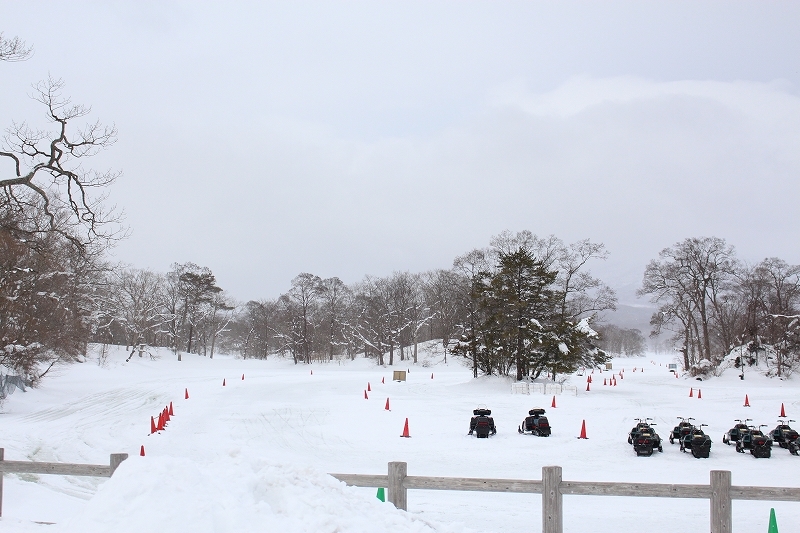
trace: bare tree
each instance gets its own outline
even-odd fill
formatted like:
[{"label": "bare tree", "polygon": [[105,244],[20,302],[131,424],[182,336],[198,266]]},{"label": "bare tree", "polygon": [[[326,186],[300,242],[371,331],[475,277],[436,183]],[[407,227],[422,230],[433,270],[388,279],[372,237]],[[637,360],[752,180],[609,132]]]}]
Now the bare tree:
[{"label": "bare tree", "polygon": [[[121,237],[118,215],[105,211],[102,204],[105,199],[105,189],[119,176],[118,172],[85,170],[81,161],[114,144],[117,132],[114,126],[104,126],[98,121],[73,128],[73,123],[88,115],[91,108],[74,104],[60,93],[64,83],[59,79],[48,78],[34,86],[34,98],[45,106],[47,119],[55,126],[50,131],[31,127],[27,122],[13,123],[4,137],[0,151],[0,160],[8,162],[4,170],[0,170],[0,208],[14,215],[15,226],[8,229],[30,235],[46,232],[56,232],[82,250],[94,241]],[[45,225],[39,224],[38,212],[44,213]],[[70,214],[68,218],[59,219],[61,212]]]},{"label": "bare tree", "polygon": [[29,58],[33,52],[32,46],[29,46],[17,36],[10,38],[6,38],[2,32],[0,32],[0,61],[11,62],[23,61]]},{"label": "bare tree", "polygon": [[[661,251],[658,260],[652,260],[645,269],[642,286],[638,291],[638,295],[649,295],[652,302],[660,305],[659,311],[650,319],[656,333],[676,320],[680,322],[685,343],[684,350],[697,350],[700,359],[712,360],[712,346],[723,356],[730,348],[735,338],[729,315],[725,309],[726,302],[733,290],[732,282],[738,267],[733,248],[722,239],[712,237],[687,239]],[[711,335],[715,328],[718,335]]]},{"label": "bare tree", "polygon": [[314,325],[313,321],[321,289],[321,279],[317,276],[307,273],[301,273],[292,280],[292,288],[287,295],[294,305],[295,317],[298,322],[299,328],[301,354],[306,365],[311,362],[310,356],[313,349],[312,338]]},{"label": "bare tree", "polygon": [[322,310],[327,331],[328,357],[329,361],[333,360],[335,348],[342,338],[342,321],[345,314],[347,298],[349,290],[347,286],[337,277],[333,277],[322,280],[319,284],[319,293],[322,304]]}]

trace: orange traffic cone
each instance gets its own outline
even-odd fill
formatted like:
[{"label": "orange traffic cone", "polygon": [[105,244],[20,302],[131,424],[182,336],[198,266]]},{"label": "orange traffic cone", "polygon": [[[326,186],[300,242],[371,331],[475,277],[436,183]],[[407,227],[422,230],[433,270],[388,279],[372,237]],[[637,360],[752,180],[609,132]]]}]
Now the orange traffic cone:
[{"label": "orange traffic cone", "polygon": [[145,455],[145,449],[143,445],[142,445],[140,449],[140,456],[144,457]]},{"label": "orange traffic cone", "polygon": [[185,392],[185,399],[189,399],[188,387],[187,389],[186,387]]},{"label": "orange traffic cone", "polygon": [[403,434],[401,436],[401,437],[410,438],[408,418],[406,418],[405,421],[403,432]]},{"label": "orange traffic cone", "polygon": [[368,399],[368,395],[366,389],[364,392],[364,399]]},{"label": "orange traffic cone", "polygon": [[157,430],[153,415],[152,417],[151,415],[151,425],[150,432],[151,434],[156,433]]},{"label": "orange traffic cone", "polygon": [[226,386],[226,381],[224,378],[223,381],[222,385],[223,387]]},{"label": "orange traffic cone", "polygon": [[556,398],[554,395],[552,400],[551,407],[552,408],[556,408]]},{"label": "orange traffic cone", "polygon": [[157,431],[163,431],[165,428],[164,424],[165,424],[164,418],[163,415],[163,411],[159,416],[158,422],[157,425]]},{"label": "orange traffic cone", "polygon": [[702,398],[702,394],[701,389],[698,389],[698,393],[697,398],[700,399]]},{"label": "orange traffic cone", "polygon": [[369,381],[368,384],[367,391],[370,391],[371,393],[371,387]]},{"label": "orange traffic cone", "polygon": [[171,401],[169,407],[169,411],[168,411],[170,416],[174,416],[174,414],[173,405]]},{"label": "orange traffic cone", "polygon": [[389,398],[387,398],[385,406],[385,410],[388,411],[390,411],[390,407]]},{"label": "orange traffic cone", "polygon": [[586,391],[590,391],[590,383],[587,383]]},{"label": "orange traffic cone", "polygon": [[786,417],[784,405],[782,402],[781,406],[780,417]]},{"label": "orange traffic cone", "polygon": [[582,423],[581,431],[580,432],[580,437],[579,435],[578,439],[586,439],[588,438],[586,434],[586,427],[585,420],[583,420]]},{"label": "orange traffic cone", "polygon": [[170,421],[170,417],[169,412],[167,407],[165,407],[163,413],[164,411],[164,415],[165,423],[166,423]]},{"label": "orange traffic cone", "polygon": [[693,393],[693,388],[690,388],[690,392],[689,397],[693,397],[694,396]]},{"label": "orange traffic cone", "polygon": [[750,407],[750,405],[748,395],[746,395],[745,400],[744,407]]}]

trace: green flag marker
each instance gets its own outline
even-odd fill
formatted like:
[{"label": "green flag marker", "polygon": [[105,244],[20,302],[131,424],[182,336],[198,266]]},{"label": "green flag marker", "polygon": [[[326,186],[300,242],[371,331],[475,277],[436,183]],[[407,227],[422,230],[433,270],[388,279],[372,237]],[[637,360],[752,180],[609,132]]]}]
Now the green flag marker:
[{"label": "green flag marker", "polygon": [[[382,488],[378,488],[377,493],[377,497],[381,502],[385,502],[385,493],[384,488],[380,487]],[[777,533],[777,529],[775,529],[775,532]],[[774,515],[774,510],[773,513]],[[771,533],[772,529],[770,532]]]},{"label": "green flag marker", "polygon": [[777,524],[775,512],[774,508],[771,508],[770,515],[768,531],[768,533],[778,533],[778,529]]}]

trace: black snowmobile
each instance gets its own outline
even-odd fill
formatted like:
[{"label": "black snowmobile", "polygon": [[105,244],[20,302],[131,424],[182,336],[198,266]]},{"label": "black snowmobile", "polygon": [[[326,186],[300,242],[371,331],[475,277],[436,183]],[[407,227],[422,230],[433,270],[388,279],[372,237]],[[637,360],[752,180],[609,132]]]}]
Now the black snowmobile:
[{"label": "black snowmobile", "polygon": [[712,442],[709,436],[705,434],[701,428],[707,424],[702,424],[699,426],[691,426],[687,434],[680,439],[680,450],[683,452],[690,451],[694,458],[708,458],[710,453],[711,444]]},{"label": "black snowmobile", "polygon": [[670,444],[674,444],[676,440],[680,443],[682,438],[686,436],[691,430],[693,426],[692,422],[694,418],[677,417],[681,420],[678,425],[674,427],[669,437]]},{"label": "black snowmobile", "polygon": [[772,440],[763,433],[759,428],[767,426],[762,424],[758,429],[751,425],[747,431],[743,431],[741,438],[736,445],[736,452],[745,453],[745,450],[749,450],[752,455],[757,458],[770,458],[771,454]]},{"label": "black snowmobile", "polygon": [[529,411],[529,416],[526,417],[518,428],[518,432],[521,434],[526,434],[544,437],[547,437],[551,435],[551,427],[546,416],[544,417],[545,409],[539,408],[534,408]]},{"label": "black snowmobile", "polygon": [[628,438],[628,443],[633,445],[635,451],[638,456],[651,456],[656,448],[659,452],[663,452],[662,443],[661,439],[652,427],[656,424],[650,422],[652,418],[636,419],[638,423],[630,432]]},{"label": "black snowmobile", "polygon": [[730,445],[732,441],[733,443],[737,442],[741,439],[742,433],[748,430],[747,422],[752,422],[752,419],[747,419],[743,420],[739,419],[736,419],[737,424],[726,433],[723,437],[723,443]]},{"label": "black snowmobile", "polygon": [[[793,429],[783,420],[778,420],[779,425],[774,430],[770,432],[770,438],[782,448],[787,448],[792,455],[800,455],[800,439],[797,431]],[[795,420],[788,420],[788,422],[795,422]]]},{"label": "black snowmobile", "polygon": [[497,434],[494,422],[491,416],[491,410],[483,408],[479,408],[472,411],[474,415],[471,419],[470,424],[469,435],[475,434],[479,438],[487,438],[491,435]]}]

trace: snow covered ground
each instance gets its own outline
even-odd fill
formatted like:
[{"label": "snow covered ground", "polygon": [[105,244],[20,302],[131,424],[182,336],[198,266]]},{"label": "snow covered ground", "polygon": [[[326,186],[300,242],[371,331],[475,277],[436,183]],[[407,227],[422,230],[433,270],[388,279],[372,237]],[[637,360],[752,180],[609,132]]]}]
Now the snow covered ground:
[{"label": "snow covered ground", "polygon": [[[9,396],[0,414],[5,459],[107,464],[110,452],[131,454],[112,479],[35,475],[6,475],[0,531],[164,532],[247,531],[318,532],[540,531],[540,496],[534,495],[409,490],[408,514],[376,499],[375,489],[346,487],[325,472],[385,474],[388,461],[407,461],[410,475],[540,479],[542,465],[562,465],[564,479],[708,484],[711,469],[732,470],[734,485],[800,486],[800,458],[775,447],[772,459],[756,459],[722,444],[722,435],[738,417],[775,427],[782,401],[790,417],[800,414],[800,380],[769,380],[751,372],[742,382],[733,370],[704,382],[675,377],[666,370],[668,355],[614,360],[614,372],[625,369],[615,388],[601,384],[612,372],[595,372],[591,392],[585,392],[585,376],[569,378],[579,392],[557,396],[557,409],[550,409],[551,395],[511,395],[511,382],[500,378],[471,378],[471,371],[453,360],[444,366],[439,355],[428,355],[421,364],[380,367],[368,360],[295,366],[290,360],[246,361],[230,357],[207,358],[185,354],[180,363],[166,350],[155,360],[135,357],[127,364],[123,350],[112,350],[105,368],[92,361],[60,368],[37,389]],[[707,500],[566,496],[565,532],[632,532],[644,529],[703,531],[709,524]],[[638,459],[625,439],[636,417],[653,417],[664,440],[680,415],[705,423],[714,442],[709,459],[695,459],[665,442],[664,453]],[[775,507],[781,532],[800,523],[800,503],[734,501],[734,531],[766,530],[770,507]],[[550,439],[518,435],[516,428],[529,409],[545,406],[554,432]],[[493,412],[499,434],[485,441],[466,436],[472,408],[485,403]],[[164,432],[149,436],[150,419],[172,400],[176,414]],[[391,382],[392,370],[410,368],[407,383]],[[398,438],[408,416],[412,439]],[[585,418],[589,440],[575,439]],[[746,393],[753,407],[742,408]],[[373,390],[363,399],[368,382]],[[383,410],[388,397],[392,411]],[[138,457],[142,444],[147,456]]]}]

